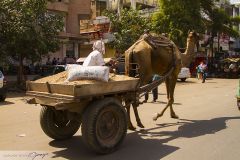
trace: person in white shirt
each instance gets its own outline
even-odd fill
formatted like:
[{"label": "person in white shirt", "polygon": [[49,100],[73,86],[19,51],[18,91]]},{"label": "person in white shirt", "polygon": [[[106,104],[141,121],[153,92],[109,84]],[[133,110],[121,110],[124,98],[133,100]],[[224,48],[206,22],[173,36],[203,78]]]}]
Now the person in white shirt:
[{"label": "person in white shirt", "polygon": [[101,66],[105,65],[104,59],[103,58],[103,54],[105,54],[105,49],[104,42],[101,40],[96,40],[98,41],[94,42],[93,46],[93,50],[84,61],[83,64],[83,66]]}]

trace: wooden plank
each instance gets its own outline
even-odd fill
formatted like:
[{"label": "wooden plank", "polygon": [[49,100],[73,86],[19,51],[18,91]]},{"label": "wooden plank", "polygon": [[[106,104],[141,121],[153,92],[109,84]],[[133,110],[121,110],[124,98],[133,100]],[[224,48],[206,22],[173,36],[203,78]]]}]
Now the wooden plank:
[{"label": "wooden plank", "polygon": [[124,81],[117,81],[105,83],[97,84],[92,84],[77,86],[75,86],[75,96],[78,97],[84,96],[101,95],[113,93],[125,92],[130,91],[134,91],[136,88],[138,81],[134,80],[126,80]]},{"label": "wooden plank", "polygon": [[74,89],[73,91],[74,85],[70,85],[58,84],[50,84],[50,86],[52,93],[62,94],[66,95],[70,95],[74,96]]},{"label": "wooden plank", "polygon": [[[29,82],[28,92],[29,91],[33,91],[43,93],[48,93],[64,95],[69,95],[75,97],[82,97],[98,95],[102,95],[118,93],[123,92],[131,91],[135,91],[138,83],[139,79],[134,79],[128,78],[130,79],[123,80],[104,82],[100,83],[86,84],[78,84],[80,85],[75,84],[71,85],[67,84],[53,84],[49,83],[48,85],[45,83]],[[51,94],[47,95],[51,97]]]},{"label": "wooden plank", "polygon": [[46,84],[44,83],[29,82],[28,84],[30,87],[28,88],[32,91],[44,92],[48,92],[48,89]]}]

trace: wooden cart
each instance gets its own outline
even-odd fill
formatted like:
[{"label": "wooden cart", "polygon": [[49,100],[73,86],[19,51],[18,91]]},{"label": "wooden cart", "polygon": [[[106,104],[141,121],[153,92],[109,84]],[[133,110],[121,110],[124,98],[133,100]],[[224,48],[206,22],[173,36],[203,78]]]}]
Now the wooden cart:
[{"label": "wooden cart", "polygon": [[76,84],[72,85],[61,83],[62,84],[46,83],[40,83],[32,81],[27,82],[27,96],[33,97],[26,102],[33,104],[38,104],[42,105],[40,120],[41,127],[45,134],[54,139],[61,140],[70,138],[77,132],[81,125],[82,136],[85,143],[89,148],[99,153],[109,153],[115,150],[123,140],[126,135],[127,129],[127,119],[126,112],[124,108],[125,101],[137,101],[138,96],[136,90],[138,87],[139,79],[125,76],[122,80],[119,80],[107,82],[103,82],[88,84]]}]

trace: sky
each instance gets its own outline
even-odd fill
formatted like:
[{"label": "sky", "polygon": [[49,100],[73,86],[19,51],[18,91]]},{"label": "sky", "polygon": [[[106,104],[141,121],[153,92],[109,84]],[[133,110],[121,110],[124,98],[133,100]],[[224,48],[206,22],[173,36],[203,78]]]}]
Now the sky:
[{"label": "sky", "polygon": [[240,4],[240,0],[230,0],[230,3],[233,4]]}]

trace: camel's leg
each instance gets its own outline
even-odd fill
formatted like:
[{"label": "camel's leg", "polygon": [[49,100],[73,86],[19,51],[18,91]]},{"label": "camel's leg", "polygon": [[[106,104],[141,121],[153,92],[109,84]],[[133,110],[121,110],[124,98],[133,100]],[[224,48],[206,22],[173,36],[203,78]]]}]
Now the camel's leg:
[{"label": "camel's leg", "polygon": [[172,81],[170,81],[170,86],[169,91],[170,97],[169,101],[170,109],[170,114],[172,118],[179,118],[175,113],[173,109],[172,105],[174,102],[174,92],[176,84],[177,78],[176,76],[173,76]]},{"label": "camel's leg", "polygon": [[127,110],[128,126],[128,129],[130,130],[134,130],[137,128],[135,127],[134,127],[131,121],[130,112],[130,106],[131,104],[130,103],[126,103],[126,106],[125,106]]},{"label": "camel's leg", "polygon": [[169,106],[170,104],[169,105],[170,91],[170,79],[168,78],[166,78],[166,82],[165,80],[167,94],[168,102],[164,109],[163,109],[161,113],[157,113],[153,118],[154,122],[155,121],[160,117],[163,116],[164,113]]},{"label": "camel's leg", "polygon": [[139,117],[138,110],[137,109],[137,105],[136,104],[132,104],[135,116],[137,124],[140,128],[144,128],[144,127]]}]

